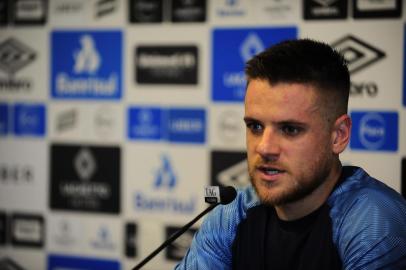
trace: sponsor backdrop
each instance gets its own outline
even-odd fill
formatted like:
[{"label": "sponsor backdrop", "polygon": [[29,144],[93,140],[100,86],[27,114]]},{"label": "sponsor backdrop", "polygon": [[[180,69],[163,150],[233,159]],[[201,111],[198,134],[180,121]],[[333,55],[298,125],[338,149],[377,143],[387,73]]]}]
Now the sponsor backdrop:
[{"label": "sponsor backdrop", "polygon": [[[242,120],[245,89],[244,63],[260,51],[282,40],[306,37],[322,40],[340,50],[348,61],[352,78],[350,110],[354,125],[350,143],[342,158],[345,164],[359,165],[394,189],[406,195],[406,103],[405,4],[400,0],[92,0],[0,0],[0,269],[78,269],[101,270],[130,269],[174,232],[204,209],[203,187],[207,185],[232,185],[241,188],[249,183],[246,169],[245,128]],[[144,267],[151,270],[170,269],[183,256],[199,223]]]}]

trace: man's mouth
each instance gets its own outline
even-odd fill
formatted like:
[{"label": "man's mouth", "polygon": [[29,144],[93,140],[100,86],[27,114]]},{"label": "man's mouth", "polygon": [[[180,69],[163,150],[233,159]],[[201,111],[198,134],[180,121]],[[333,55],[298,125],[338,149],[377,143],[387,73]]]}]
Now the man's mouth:
[{"label": "man's mouth", "polygon": [[276,175],[284,172],[286,171],[281,170],[276,168],[263,166],[259,166],[258,169],[259,170],[263,173],[267,175]]}]

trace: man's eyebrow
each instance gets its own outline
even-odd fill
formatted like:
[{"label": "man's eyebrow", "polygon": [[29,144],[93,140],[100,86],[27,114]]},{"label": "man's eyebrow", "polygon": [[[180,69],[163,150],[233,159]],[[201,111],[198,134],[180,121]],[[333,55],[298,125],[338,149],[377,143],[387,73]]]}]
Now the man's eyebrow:
[{"label": "man's eyebrow", "polygon": [[244,119],[243,117],[244,122],[258,122],[260,121],[252,117],[245,116]]}]

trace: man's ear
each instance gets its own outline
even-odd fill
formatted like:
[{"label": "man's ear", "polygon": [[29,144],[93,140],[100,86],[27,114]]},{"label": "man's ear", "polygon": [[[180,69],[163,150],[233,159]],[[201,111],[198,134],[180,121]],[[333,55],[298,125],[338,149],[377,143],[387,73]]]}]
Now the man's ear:
[{"label": "man's ear", "polygon": [[335,154],[339,154],[344,151],[349,142],[351,135],[351,130],[352,122],[348,114],[344,114],[337,118],[336,120],[333,127],[332,136],[332,150]]}]

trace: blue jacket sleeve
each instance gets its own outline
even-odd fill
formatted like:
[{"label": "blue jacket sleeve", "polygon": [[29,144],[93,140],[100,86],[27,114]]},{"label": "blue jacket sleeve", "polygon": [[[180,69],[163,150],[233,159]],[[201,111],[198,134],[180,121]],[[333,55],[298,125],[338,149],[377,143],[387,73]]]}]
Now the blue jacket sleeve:
[{"label": "blue jacket sleeve", "polygon": [[236,199],[231,203],[227,205],[219,205],[206,217],[199,230],[195,235],[190,248],[181,262],[174,268],[177,270],[226,270],[231,269],[232,257],[232,246],[237,228],[241,220],[245,217],[247,209],[258,203],[252,187],[238,191]]},{"label": "blue jacket sleeve", "polygon": [[351,202],[340,214],[341,218],[336,227],[335,232],[336,244],[343,263],[343,269],[353,270],[388,269],[406,269],[406,203],[400,195],[391,190],[382,191],[375,189],[370,189],[363,192],[350,200]]}]

